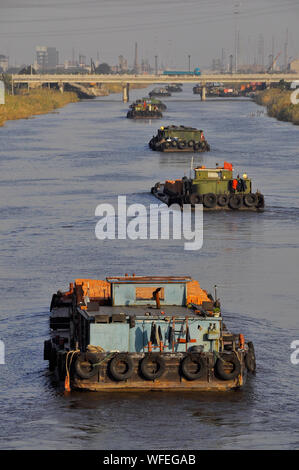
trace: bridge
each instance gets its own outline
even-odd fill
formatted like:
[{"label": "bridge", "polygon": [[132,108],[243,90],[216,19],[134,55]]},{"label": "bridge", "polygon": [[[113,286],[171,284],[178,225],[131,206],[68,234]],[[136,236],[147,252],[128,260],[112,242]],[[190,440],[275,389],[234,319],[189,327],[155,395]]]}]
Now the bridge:
[{"label": "bridge", "polygon": [[101,84],[110,83],[122,85],[123,95],[123,101],[127,102],[129,98],[129,92],[130,84],[143,84],[147,85],[154,84],[181,83],[200,83],[202,87],[202,99],[205,100],[206,92],[206,83],[211,82],[221,82],[225,84],[231,84],[255,82],[265,82],[268,86],[272,83],[277,83],[283,80],[291,82],[299,79],[299,73],[259,73],[251,74],[247,73],[227,74],[212,74],[193,75],[145,75],[123,74],[42,74],[22,75],[12,74],[12,90],[15,84],[27,84],[29,90],[31,84],[48,84],[55,83],[63,93],[64,84],[92,84],[90,83]]}]

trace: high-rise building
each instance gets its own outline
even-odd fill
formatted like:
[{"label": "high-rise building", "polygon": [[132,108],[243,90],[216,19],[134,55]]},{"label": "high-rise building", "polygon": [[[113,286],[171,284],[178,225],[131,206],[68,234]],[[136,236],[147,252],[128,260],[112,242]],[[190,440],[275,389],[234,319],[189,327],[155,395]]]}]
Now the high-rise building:
[{"label": "high-rise building", "polygon": [[59,54],[56,48],[55,47],[37,46],[36,49],[36,61],[38,68],[42,71],[46,70],[55,69],[59,62]]},{"label": "high-rise building", "polygon": [[124,57],[123,55],[120,55],[118,59],[119,59],[119,70],[120,72],[124,72],[128,70],[128,65],[127,61]]}]

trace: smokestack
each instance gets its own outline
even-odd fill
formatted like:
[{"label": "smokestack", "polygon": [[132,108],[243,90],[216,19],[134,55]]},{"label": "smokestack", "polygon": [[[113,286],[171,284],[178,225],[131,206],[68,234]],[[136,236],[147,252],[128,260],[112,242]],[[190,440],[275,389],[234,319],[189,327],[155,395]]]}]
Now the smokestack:
[{"label": "smokestack", "polygon": [[137,74],[139,72],[138,57],[138,46],[136,41],[135,44],[135,51],[134,68],[134,72]]}]

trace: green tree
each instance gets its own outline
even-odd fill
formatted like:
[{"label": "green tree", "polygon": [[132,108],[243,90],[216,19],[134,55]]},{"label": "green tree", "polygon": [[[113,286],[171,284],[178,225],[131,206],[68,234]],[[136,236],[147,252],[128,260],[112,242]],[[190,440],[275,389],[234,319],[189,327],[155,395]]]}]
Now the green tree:
[{"label": "green tree", "polygon": [[95,69],[96,73],[101,74],[110,74],[111,72],[111,68],[108,63],[103,63],[101,64]]}]

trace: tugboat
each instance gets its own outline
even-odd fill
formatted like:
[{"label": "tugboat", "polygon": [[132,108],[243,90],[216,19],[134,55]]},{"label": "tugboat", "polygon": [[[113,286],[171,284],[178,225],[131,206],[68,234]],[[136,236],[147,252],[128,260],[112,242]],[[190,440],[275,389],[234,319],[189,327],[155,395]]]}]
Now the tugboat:
[{"label": "tugboat", "polygon": [[149,147],[153,150],[164,152],[199,152],[210,151],[210,146],[206,140],[202,130],[199,130],[195,128],[182,126],[176,126],[173,125],[165,127],[161,126],[158,130],[156,136],[153,136],[149,143]]},{"label": "tugboat", "polygon": [[181,92],[183,91],[182,89],[182,85],[180,84],[173,83],[166,86],[167,91],[169,91],[171,93]]},{"label": "tugboat", "polygon": [[160,88],[156,87],[158,88],[154,88],[149,94],[150,97],[170,97],[171,95],[171,93],[164,87]]},{"label": "tugboat", "polygon": [[231,163],[225,162],[223,167],[207,168],[203,166],[194,169],[194,178],[192,179],[185,176],[181,179],[175,180],[168,180],[163,184],[157,183],[150,189],[153,195],[169,206],[174,203],[181,205],[190,203],[193,207],[197,204],[203,204],[203,210],[235,210],[262,211],[264,208],[264,196],[258,191],[252,193],[252,182],[245,172],[240,179],[239,175],[235,178],[233,175],[233,168]]},{"label": "tugboat", "polygon": [[254,348],[251,342],[246,343],[243,335],[230,333],[224,324],[216,288],[214,297],[201,288],[198,282],[187,276],[179,277],[126,276],[109,277],[104,280],[78,279],[70,285],[68,292],[59,291],[53,295],[50,310],[50,338],[44,344],[44,359],[49,361],[49,367],[57,381],[64,383],[65,390],[118,391],[173,390],[222,391],[241,388],[245,383],[247,372],[254,373],[256,366]]},{"label": "tugboat", "polygon": [[136,104],[130,106],[131,109],[129,110],[127,114],[127,118],[134,119],[158,119],[163,117],[163,116],[162,112],[158,109],[158,106],[149,102],[149,103],[145,101],[142,103],[134,103]]},{"label": "tugboat", "polygon": [[167,108],[167,106],[160,100],[156,98],[143,97],[143,98],[137,100],[129,106],[132,110],[136,105],[140,105],[140,104],[144,105],[144,103],[149,104],[147,105],[152,105],[157,107],[159,111],[165,111]]}]

